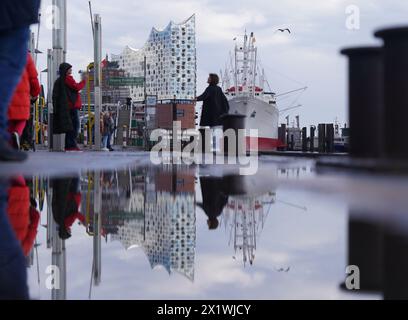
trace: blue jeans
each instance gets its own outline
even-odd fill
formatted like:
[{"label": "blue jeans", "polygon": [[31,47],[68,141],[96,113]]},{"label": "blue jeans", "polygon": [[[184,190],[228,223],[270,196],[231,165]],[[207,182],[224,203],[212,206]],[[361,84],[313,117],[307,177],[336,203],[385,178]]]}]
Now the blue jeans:
[{"label": "blue jeans", "polygon": [[111,142],[112,137],[112,133],[111,132],[108,136],[107,144],[107,148],[110,149],[112,149]]},{"label": "blue jeans", "polygon": [[16,237],[14,232],[9,222],[7,211],[7,184],[6,184],[0,180],[0,301],[5,299],[9,300],[16,299],[21,300],[29,299],[29,296],[27,282],[27,276],[26,261],[20,244]]},{"label": "blue jeans", "polygon": [[73,126],[73,130],[67,133],[66,134],[65,144],[65,148],[76,148],[77,146],[77,139],[80,127],[80,123],[79,110],[75,109],[70,109],[70,114]]},{"label": "blue jeans", "polygon": [[28,49],[29,27],[25,27],[9,30],[0,31],[0,138],[7,140],[9,140],[9,135],[7,131],[8,121],[7,111],[16,87],[18,84],[23,71],[26,65]]},{"label": "blue jeans", "polygon": [[108,141],[109,137],[108,135],[104,135],[102,136],[102,140],[101,147],[104,148],[108,148]]}]

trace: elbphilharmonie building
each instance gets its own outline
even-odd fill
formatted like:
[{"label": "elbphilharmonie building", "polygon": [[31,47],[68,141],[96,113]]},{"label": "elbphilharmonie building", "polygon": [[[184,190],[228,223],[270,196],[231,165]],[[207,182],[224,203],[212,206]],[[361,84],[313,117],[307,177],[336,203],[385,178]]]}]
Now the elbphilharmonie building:
[{"label": "elbphilharmonie building", "polygon": [[[146,57],[146,94],[151,95],[157,95],[158,100],[180,99],[181,100],[193,100],[196,95],[196,50],[195,27],[195,15],[181,23],[170,22],[164,30],[160,30],[153,28],[147,41],[141,49],[134,49],[128,46],[123,51],[120,55],[112,55],[112,60],[118,62],[121,69],[125,70],[127,77],[144,77],[145,73],[144,62]],[[144,101],[144,87],[134,86],[130,88],[130,94],[133,101]]]}]

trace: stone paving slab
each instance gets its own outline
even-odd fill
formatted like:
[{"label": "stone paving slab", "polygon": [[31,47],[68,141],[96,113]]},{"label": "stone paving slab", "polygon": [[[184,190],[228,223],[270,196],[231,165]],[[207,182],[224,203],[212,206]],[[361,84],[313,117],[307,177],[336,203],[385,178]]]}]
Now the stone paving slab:
[{"label": "stone paving slab", "polygon": [[133,165],[145,165],[149,163],[149,154],[144,152],[91,152],[93,151],[76,153],[72,152],[68,153],[56,152],[39,151],[29,153],[29,159],[22,163],[8,163],[4,162],[0,163],[0,177],[8,177],[16,175],[67,175],[85,170],[105,170],[123,168]]}]

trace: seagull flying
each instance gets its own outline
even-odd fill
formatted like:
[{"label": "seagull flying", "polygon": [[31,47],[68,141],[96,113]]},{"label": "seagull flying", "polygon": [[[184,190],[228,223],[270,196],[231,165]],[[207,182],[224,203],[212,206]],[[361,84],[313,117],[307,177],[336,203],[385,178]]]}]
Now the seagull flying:
[{"label": "seagull flying", "polygon": [[283,32],[287,31],[290,35],[292,33],[289,28],[285,28],[287,29],[278,29],[278,31]]}]

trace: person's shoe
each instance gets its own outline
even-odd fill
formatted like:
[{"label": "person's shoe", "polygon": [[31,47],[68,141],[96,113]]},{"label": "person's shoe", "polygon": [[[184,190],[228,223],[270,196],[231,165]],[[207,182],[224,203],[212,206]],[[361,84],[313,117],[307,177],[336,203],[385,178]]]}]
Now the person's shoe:
[{"label": "person's shoe", "polygon": [[20,150],[20,138],[17,132],[13,132],[11,135],[12,147],[17,150]]},{"label": "person's shoe", "polygon": [[109,148],[109,151],[112,152],[115,150],[113,148]]},{"label": "person's shoe", "polygon": [[109,152],[109,149],[107,148],[102,148],[101,151]]},{"label": "person's shoe", "polygon": [[72,147],[74,148],[66,148],[65,151],[68,152],[83,152],[82,150],[77,147]]},{"label": "person's shoe", "polygon": [[20,162],[24,161],[28,158],[27,154],[21,151],[13,149],[8,142],[1,138],[0,139],[0,161],[4,161],[4,162],[8,161],[13,162]]}]

